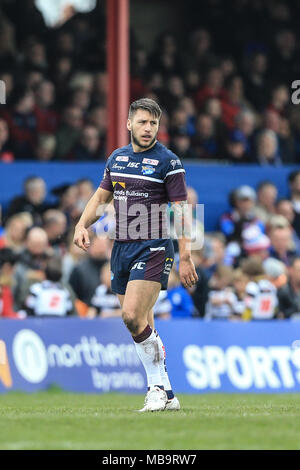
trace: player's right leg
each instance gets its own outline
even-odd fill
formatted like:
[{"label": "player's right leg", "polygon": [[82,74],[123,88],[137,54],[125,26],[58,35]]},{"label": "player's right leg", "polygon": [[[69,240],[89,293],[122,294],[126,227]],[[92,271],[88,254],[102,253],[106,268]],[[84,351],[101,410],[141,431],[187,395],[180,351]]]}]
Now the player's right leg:
[{"label": "player's right leg", "polygon": [[161,339],[157,331],[154,327],[154,316],[153,309],[151,309],[148,314],[148,322],[151,327],[156,333],[158,340],[160,351],[160,370],[163,383],[168,399],[165,410],[176,410],[176,411],[180,409],[180,403],[177,397],[175,396],[171,386],[166,366],[166,353],[165,348]]},{"label": "player's right leg", "polygon": [[161,287],[159,282],[153,281],[137,280],[133,280],[128,282],[122,308],[124,322],[133,337],[137,353],[146,371],[148,386],[148,392],[146,396],[145,405],[140,411],[161,411],[165,408],[167,401],[167,397],[162,380],[160,364],[162,358],[157,335],[148,322],[148,313],[152,308],[158,296]]}]

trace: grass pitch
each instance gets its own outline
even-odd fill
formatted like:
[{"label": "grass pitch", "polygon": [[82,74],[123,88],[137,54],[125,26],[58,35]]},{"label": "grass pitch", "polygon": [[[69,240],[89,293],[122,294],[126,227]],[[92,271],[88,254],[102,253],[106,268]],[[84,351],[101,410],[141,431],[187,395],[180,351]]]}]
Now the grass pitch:
[{"label": "grass pitch", "polygon": [[281,395],[178,395],[183,409],[178,412],[165,412],[141,414],[133,412],[142,406],[144,397],[140,395],[106,394],[100,395],[74,394],[56,391],[28,394],[12,392],[5,395],[0,395],[0,449],[62,449],[66,450],[77,449],[126,450],[149,449],[163,450],[184,449],[300,449],[300,395],[293,394]]}]

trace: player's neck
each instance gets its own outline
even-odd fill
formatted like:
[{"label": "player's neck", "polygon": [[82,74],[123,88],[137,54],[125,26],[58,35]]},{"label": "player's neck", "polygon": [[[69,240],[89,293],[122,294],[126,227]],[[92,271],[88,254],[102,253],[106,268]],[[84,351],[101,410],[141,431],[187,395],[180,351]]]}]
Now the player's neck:
[{"label": "player's neck", "polygon": [[134,153],[138,153],[147,151],[154,147],[154,146],[157,142],[156,138],[155,141],[151,144],[152,145],[146,148],[142,147],[141,147],[133,142],[132,140],[131,142]]}]

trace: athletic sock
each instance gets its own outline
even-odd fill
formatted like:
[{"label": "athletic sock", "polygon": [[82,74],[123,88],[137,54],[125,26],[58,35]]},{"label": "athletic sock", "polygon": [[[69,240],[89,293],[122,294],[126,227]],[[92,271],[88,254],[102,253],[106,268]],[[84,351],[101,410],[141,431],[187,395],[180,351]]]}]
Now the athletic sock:
[{"label": "athletic sock", "polygon": [[165,348],[159,335],[157,331],[158,330],[154,330],[157,336],[158,341],[160,350],[160,361],[159,366],[160,364],[160,372],[165,391],[169,400],[174,398],[174,395],[169,379],[166,366],[166,355]]},{"label": "athletic sock", "polygon": [[164,386],[161,375],[160,366],[160,348],[158,340],[156,334],[148,324],[145,329],[142,333],[138,335],[133,337],[137,353],[145,369],[148,383],[148,387],[152,388],[155,386],[159,386],[160,388],[164,388]]}]

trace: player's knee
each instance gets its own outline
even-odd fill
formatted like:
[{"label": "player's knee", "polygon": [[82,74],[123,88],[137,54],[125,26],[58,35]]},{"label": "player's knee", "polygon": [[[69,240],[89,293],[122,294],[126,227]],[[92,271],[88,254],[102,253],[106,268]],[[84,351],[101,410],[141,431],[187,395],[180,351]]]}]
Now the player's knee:
[{"label": "player's knee", "polygon": [[128,329],[132,335],[137,335],[139,330],[139,323],[134,313],[131,313],[127,311],[123,311],[122,313],[122,317],[125,324]]}]

